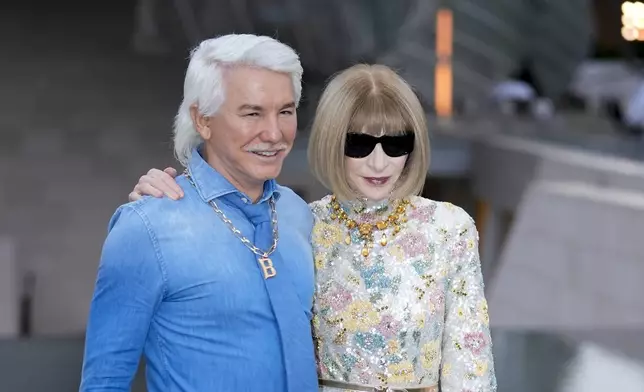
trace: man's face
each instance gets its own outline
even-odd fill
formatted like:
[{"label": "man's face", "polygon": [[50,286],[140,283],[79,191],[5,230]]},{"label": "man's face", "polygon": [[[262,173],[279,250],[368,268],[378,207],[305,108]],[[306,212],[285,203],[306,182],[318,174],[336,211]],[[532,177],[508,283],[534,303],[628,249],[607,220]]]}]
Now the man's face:
[{"label": "man's face", "polygon": [[225,101],[215,116],[201,120],[206,129],[197,122],[197,128],[205,139],[208,162],[239,189],[250,194],[267,180],[276,178],[280,173],[284,159],[291,149],[295,138],[297,127],[297,119],[292,82],[289,75],[268,70],[241,66],[226,70],[224,74],[225,92]]}]

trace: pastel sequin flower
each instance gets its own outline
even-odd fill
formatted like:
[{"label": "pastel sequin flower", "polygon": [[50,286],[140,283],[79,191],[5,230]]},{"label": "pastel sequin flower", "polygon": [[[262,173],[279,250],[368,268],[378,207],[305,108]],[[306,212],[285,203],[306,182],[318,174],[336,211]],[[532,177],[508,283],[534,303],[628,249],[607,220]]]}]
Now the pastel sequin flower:
[{"label": "pastel sequin flower", "polygon": [[466,252],[467,248],[467,241],[463,240],[459,240],[456,244],[456,245],[453,249],[453,256],[455,257],[459,257],[463,255]]},{"label": "pastel sequin flower", "polygon": [[440,361],[440,341],[435,340],[425,344],[422,348],[421,352],[422,354],[421,361],[423,367],[427,369],[431,369],[435,367]]},{"label": "pastel sequin flower", "polygon": [[365,284],[368,289],[376,287],[379,288],[387,288],[391,283],[391,279],[386,273],[384,261],[380,260],[370,266],[362,269],[361,274],[363,278]]},{"label": "pastel sequin flower", "polygon": [[388,379],[389,383],[394,384],[400,384],[409,383],[414,381],[414,368],[412,363],[408,361],[404,361],[397,364],[393,364],[388,367],[389,376]]},{"label": "pastel sequin flower", "polygon": [[428,249],[427,242],[426,238],[420,233],[416,232],[406,232],[399,236],[397,243],[401,246],[407,257],[411,258],[420,256],[424,254]]},{"label": "pastel sequin flower", "polygon": [[468,250],[472,250],[475,247],[476,243],[474,240],[470,239],[467,240],[467,244],[466,246]]},{"label": "pastel sequin flower", "polygon": [[314,259],[315,267],[315,268],[319,270],[324,268],[326,263],[325,258],[322,254],[317,254]]},{"label": "pastel sequin flower", "polygon": [[380,321],[380,317],[372,303],[365,301],[357,301],[348,305],[342,315],[344,327],[349,331],[354,332],[359,331],[366,332],[371,328],[377,325]]},{"label": "pastel sequin flower", "polygon": [[358,332],[355,336],[355,341],[358,346],[363,349],[369,351],[375,351],[385,347],[385,340],[383,336],[377,333],[368,333]]},{"label": "pastel sequin flower", "polygon": [[320,222],[314,226],[312,236],[312,240],[316,245],[325,247],[327,248],[342,241],[343,237],[343,231],[339,226],[326,223]]},{"label": "pastel sequin flower", "polygon": [[480,377],[481,376],[482,376],[486,373],[488,369],[488,365],[486,362],[480,361],[475,361],[475,374]]},{"label": "pastel sequin flower", "polygon": [[380,334],[387,338],[391,338],[395,336],[400,332],[401,324],[390,315],[386,315],[382,317],[379,325],[376,328]]},{"label": "pastel sequin flower", "polygon": [[452,367],[451,363],[443,363],[441,371],[441,376],[446,378],[450,376],[451,374]]},{"label": "pastel sequin flower", "polygon": [[431,203],[433,204],[421,206],[414,208],[410,211],[409,216],[412,219],[416,219],[425,222],[431,222],[437,207],[435,203]]},{"label": "pastel sequin flower", "polygon": [[341,287],[337,287],[331,291],[328,295],[324,296],[323,299],[325,303],[331,310],[336,312],[341,311],[353,300],[351,293],[347,290]]},{"label": "pastel sequin flower", "polygon": [[479,318],[485,325],[489,325],[489,317],[487,301],[484,298],[479,305],[478,314],[479,314]]},{"label": "pastel sequin flower", "polygon": [[475,355],[479,355],[481,352],[487,345],[484,335],[480,332],[476,332],[472,333],[466,333],[464,339],[464,343],[465,347],[472,351]]},{"label": "pastel sequin flower", "polygon": [[354,355],[348,354],[343,354],[341,358],[343,366],[347,369],[351,369],[355,366],[358,361],[358,360]]},{"label": "pastel sequin flower", "polygon": [[362,223],[371,223],[375,221],[377,217],[377,214],[374,212],[366,212],[368,213],[361,214],[357,221],[359,224]]},{"label": "pastel sequin flower", "polygon": [[397,353],[400,349],[400,344],[398,340],[390,340],[387,344],[387,349],[389,354],[393,354]]}]

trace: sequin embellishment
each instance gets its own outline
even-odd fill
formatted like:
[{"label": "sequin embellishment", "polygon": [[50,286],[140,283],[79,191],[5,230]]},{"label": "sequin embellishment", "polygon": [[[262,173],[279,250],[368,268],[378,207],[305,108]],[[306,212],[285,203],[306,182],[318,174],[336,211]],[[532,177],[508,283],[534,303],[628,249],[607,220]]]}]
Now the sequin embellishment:
[{"label": "sequin embellishment", "polygon": [[[428,385],[441,381],[442,392],[460,392],[468,390],[480,392],[496,391],[489,325],[477,248],[478,235],[472,219],[461,208],[417,197],[410,199],[410,211],[397,236],[390,235],[394,227],[387,227],[376,235],[367,255],[363,251],[363,242],[357,232],[349,233],[335,215],[333,220],[331,214],[341,212],[333,208],[331,196],[310,205],[316,219],[312,237],[316,270],[316,295],[313,326],[321,376],[328,379],[360,384],[405,386]],[[386,204],[367,208],[353,208],[344,210],[374,220],[391,212]]]}]

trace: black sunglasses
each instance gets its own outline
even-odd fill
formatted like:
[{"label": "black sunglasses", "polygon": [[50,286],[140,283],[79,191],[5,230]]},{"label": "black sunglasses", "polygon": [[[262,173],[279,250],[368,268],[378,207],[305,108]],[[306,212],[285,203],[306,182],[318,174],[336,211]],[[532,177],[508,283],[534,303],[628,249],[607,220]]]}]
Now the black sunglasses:
[{"label": "black sunglasses", "polygon": [[390,157],[399,157],[410,154],[414,148],[414,142],[415,136],[413,132],[406,132],[400,135],[388,135],[377,137],[368,134],[360,133],[348,133],[346,138],[345,147],[345,156],[352,158],[364,158],[370,155],[379,143],[386,155]]}]

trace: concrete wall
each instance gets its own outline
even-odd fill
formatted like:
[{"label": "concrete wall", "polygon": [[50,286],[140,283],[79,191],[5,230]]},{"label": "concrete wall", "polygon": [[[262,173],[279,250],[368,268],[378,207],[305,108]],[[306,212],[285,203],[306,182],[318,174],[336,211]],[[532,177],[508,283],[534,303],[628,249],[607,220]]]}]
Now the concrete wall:
[{"label": "concrete wall", "polygon": [[515,215],[515,220],[500,258],[498,269],[489,295],[491,319],[494,326],[560,331],[575,329],[640,328],[644,323],[644,307],[641,300],[644,290],[639,282],[644,273],[644,245],[640,239],[644,226],[644,194],[639,192],[601,187],[584,183],[543,181],[536,183],[529,188]]},{"label": "concrete wall", "polygon": [[18,333],[19,322],[18,318],[19,314],[19,291],[17,265],[14,249],[14,243],[8,238],[4,238],[0,237],[0,338],[13,338],[17,337]]},{"label": "concrete wall", "polygon": [[[2,61],[0,67],[0,159],[0,237],[12,238],[18,275],[32,270],[36,275],[34,307],[34,332],[38,335],[77,335],[83,333],[98,260],[109,217],[118,205],[126,201],[128,192],[141,174],[151,167],[171,164],[170,140],[172,119],[180,98],[185,62],[180,58],[176,61],[136,57],[121,49],[114,49],[120,36],[102,37],[77,20],[66,21],[60,17],[33,21],[39,14],[24,14],[3,9],[0,13],[0,45],[13,61]],[[59,29],[66,24],[73,30]],[[115,34],[107,29],[103,34]]]}]

